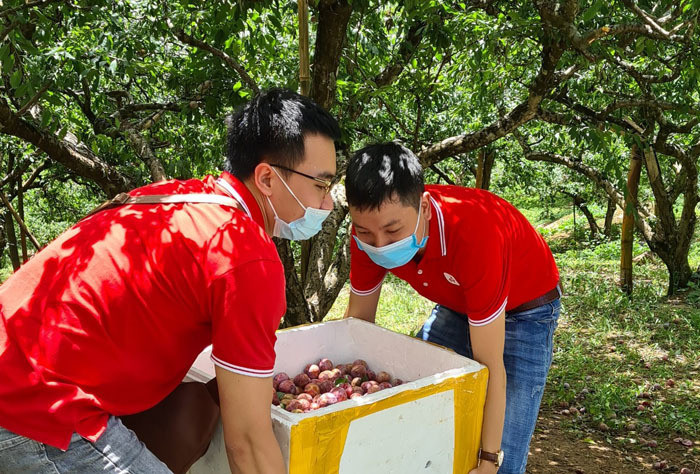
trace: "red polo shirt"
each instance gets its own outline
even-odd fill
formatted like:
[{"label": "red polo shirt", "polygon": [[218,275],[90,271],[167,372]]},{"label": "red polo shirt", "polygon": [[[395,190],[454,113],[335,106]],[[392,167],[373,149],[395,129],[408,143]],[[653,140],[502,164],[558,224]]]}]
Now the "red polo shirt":
[{"label": "red polo shirt", "polygon": [[[425,187],[431,196],[432,216],[429,226],[429,236],[425,252],[418,264],[413,261],[389,271],[406,281],[420,294],[428,299],[461,313],[467,314],[471,325],[485,325],[494,320],[503,309],[509,310],[545,294],[554,288],[560,279],[552,253],[542,237],[516,208],[496,195],[484,190],[454,186],[430,185]],[[351,291],[359,295],[367,295],[379,289],[388,270],[374,264],[351,238]]]},{"label": "red polo shirt", "polygon": [[285,309],[283,267],[271,239],[264,233],[262,213],[251,194],[243,184],[225,172],[220,178],[231,186],[219,184],[211,175],[202,180],[166,181],[134,190],[131,195],[200,193],[232,195],[244,203],[244,210],[216,204],[189,203],[146,205],[128,205],[106,210],[83,219],[35,255],[0,287],[0,427],[65,450],[74,431],[93,441],[104,431],[108,416],[138,413],[158,403],[181,382],[198,354],[211,343],[215,364],[240,374],[262,377],[273,375],[275,333]]}]

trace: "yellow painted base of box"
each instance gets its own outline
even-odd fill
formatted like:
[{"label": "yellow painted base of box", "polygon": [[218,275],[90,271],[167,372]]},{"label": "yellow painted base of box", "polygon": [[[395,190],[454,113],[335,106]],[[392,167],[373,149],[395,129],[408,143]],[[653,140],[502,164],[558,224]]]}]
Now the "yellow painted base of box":
[{"label": "yellow painted base of box", "polygon": [[377,402],[302,420],[291,428],[289,462],[289,474],[325,474],[338,473],[341,459],[345,447],[348,430],[352,421],[395,406],[414,401],[438,393],[452,390],[454,395],[454,425],[455,429],[453,474],[465,474],[476,466],[483,418],[483,409],[488,378],[488,370],[484,368],[477,372],[465,374],[444,380],[435,384],[417,389],[401,392],[389,398]]}]

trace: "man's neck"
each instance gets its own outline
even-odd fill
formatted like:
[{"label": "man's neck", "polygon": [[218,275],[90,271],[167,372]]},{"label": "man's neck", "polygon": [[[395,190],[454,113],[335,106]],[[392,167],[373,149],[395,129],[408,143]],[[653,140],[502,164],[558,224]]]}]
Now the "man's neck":
[{"label": "man's neck", "polygon": [[274,221],[273,217],[269,214],[267,210],[267,206],[265,205],[266,199],[258,189],[255,185],[253,179],[249,179],[243,180],[243,183],[254,197],[255,201],[259,208],[263,217],[264,227],[266,233],[270,236],[272,236],[273,229],[274,225]]}]

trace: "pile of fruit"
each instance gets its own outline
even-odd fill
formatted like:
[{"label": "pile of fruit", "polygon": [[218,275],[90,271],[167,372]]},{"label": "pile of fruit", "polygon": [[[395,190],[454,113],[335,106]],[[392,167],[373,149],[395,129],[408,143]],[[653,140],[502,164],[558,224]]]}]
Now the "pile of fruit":
[{"label": "pile of fruit", "polygon": [[340,364],[335,367],[329,359],[323,358],[316,363],[308,364],[301,373],[292,378],[283,372],[275,374],[273,378],[273,391],[272,404],[280,406],[288,411],[295,413],[304,413],[347,400],[356,398],[402,384],[402,379],[392,379],[390,374],[384,371],[374,372],[364,360],[359,359],[349,364]]}]

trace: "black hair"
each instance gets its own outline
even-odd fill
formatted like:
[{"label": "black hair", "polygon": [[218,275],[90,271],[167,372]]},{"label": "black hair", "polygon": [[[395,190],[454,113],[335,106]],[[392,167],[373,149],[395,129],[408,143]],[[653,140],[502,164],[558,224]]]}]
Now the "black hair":
[{"label": "black hair", "polygon": [[385,201],[398,199],[400,203],[411,206],[418,209],[424,188],[424,181],[423,170],[419,160],[409,149],[396,142],[391,142],[370,145],[359,150],[353,155],[348,164],[345,182],[347,203],[351,206],[363,210],[377,210]]},{"label": "black hair", "polygon": [[320,134],[338,142],[341,134],[337,121],[326,111],[310,99],[287,89],[273,88],[257,95],[227,118],[227,139],[226,158],[224,169],[242,180],[252,175],[257,165],[264,159],[271,163],[293,168],[304,158],[304,137],[308,134]]}]

